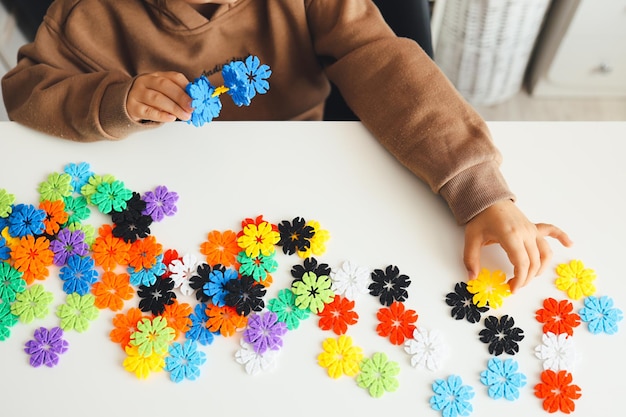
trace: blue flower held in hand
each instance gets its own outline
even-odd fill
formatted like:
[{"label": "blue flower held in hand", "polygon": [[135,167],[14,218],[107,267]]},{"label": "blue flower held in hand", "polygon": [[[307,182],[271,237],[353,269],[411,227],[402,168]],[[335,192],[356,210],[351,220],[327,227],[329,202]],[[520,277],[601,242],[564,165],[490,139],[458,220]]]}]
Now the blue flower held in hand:
[{"label": "blue flower held in hand", "polygon": [[485,385],[489,387],[488,392],[489,396],[494,399],[506,398],[507,400],[512,401],[519,398],[519,388],[526,386],[526,377],[524,374],[517,372],[518,368],[517,362],[512,359],[502,360],[498,358],[491,358],[488,363],[487,369],[481,373],[481,382]]},{"label": "blue flower held in hand", "polygon": [[191,119],[187,122],[197,127],[209,122],[219,116],[222,106],[219,95],[215,95],[215,88],[209,81],[206,76],[202,75],[194,80],[194,82],[187,85],[186,91],[192,99],[192,103],[193,111]]},{"label": "blue flower held in hand", "polygon": [[234,61],[229,64],[224,66],[222,70],[222,75],[224,79],[224,84],[228,89],[227,93],[229,94],[237,106],[247,106],[251,104],[251,99],[255,94],[254,88],[248,81],[246,75],[246,68],[242,61]]},{"label": "blue flower held in hand", "polygon": [[594,334],[602,333],[613,334],[617,332],[618,328],[617,323],[623,319],[623,314],[621,310],[613,307],[613,299],[607,296],[598,297],[590,296],[584,299],[584,306],[579,312],[582,321],[587,322],[589,331]]},{"label": "blue flower held in hand", "polygon": [[269,66],[265,64],[261,65],[258,57],[254,56],[249,56],[245,61],[245,74],[249,83],[254,87],[250,93],[250,98],[254,97],[256,93],[261,94],[265,94],[269,89],[269,82],[266,80],[271,76],[272,72]]},{"label": "blue flower held in hand", "polygon": [[272,73],[269,66],[265,64],[261,64],[259,58],[251,55],[244,61],[233,61],[222,67],[222,76],[225,84],[215,88],[204,74],[187,85],[186,91],[192,99],[193,112],[191,118],[188,122],[197,127],[209,122],[219,116],[222,106],[219,96],[224,93],[228,93],[237,106],[249,106],[253,97],[257,94],[265,94],[269,89],[268,79]]},{"label": "blue flower held in hand", "polygon": [[463,385],[460,377],[455,375],[450,375],[447,380],[438,379],[433,383],[432,388],[435,393],[430,399],[431,408],[437,411],[441,411],[444,417],[468,416],[473,410],[472,406],[469,401],[474,397],[473,389],[469,386]]}]

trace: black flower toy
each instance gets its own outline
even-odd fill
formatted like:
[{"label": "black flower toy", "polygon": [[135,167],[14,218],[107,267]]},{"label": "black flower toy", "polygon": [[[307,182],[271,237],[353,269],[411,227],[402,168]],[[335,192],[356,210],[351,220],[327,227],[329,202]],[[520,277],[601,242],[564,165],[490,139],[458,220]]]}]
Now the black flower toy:
[{"label": "black flower toy", "polygon": [[384,271],[380,269],[375,269],[371,274],[373,282],[369,286],[370,294],[376,297],[379,297],[381,304],[388,307],[394,302],[404,302],[408,297],[408,293],[407,289],[410,284],[410,279],[407,275],[401,274],[397,266],[389,265]]},{"label": "black flower toy", "polygon": [[523,330],[517,327],[514,327],[515,323],[513,318],[505,315],[499,319],[493,316],[489,316],[484,320],[485,328],[479,334],[481,342],[489,344],[488,350],[490,354],[500,355],[503,353],[514,355],[519,351],[519,347],[518,343],[524,338]]},{"label": "black flower toy", "polygon": [[455,286],[454,292],[451,292],[446,295],[446,302],[451,308],[451,316],[458,320],[466,319],[469,323],[476,323],[480,321],[481,315],[489,310],[489,306],[479,307],[473,302],[473,294],[470,293],[465,282],[458,282]]}]

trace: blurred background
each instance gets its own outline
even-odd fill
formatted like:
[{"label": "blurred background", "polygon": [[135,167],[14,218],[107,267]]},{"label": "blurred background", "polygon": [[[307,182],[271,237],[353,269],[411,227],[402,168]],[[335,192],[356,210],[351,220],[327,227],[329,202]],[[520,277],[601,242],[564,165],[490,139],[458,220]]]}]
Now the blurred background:
[{"label": "blurred background", "polygon": [[[626,121],[626,0],[377,0],[377,5],[398,36],[413,37],[427,51],[464,97],[489,121],[506,120],[539,120]],[[0,0],[0,77],[16,64],[18,49],[33,38],[51,0]],[[8,120],[4,106],[0,101],[0,120]]]}]

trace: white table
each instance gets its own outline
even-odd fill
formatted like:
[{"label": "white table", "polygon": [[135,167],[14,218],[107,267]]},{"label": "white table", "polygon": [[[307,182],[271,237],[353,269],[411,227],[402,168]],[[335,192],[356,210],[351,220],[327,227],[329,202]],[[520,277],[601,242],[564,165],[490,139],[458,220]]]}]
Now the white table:
[{"label": "white table", "polygon": [[[532,351],[541,341],[541,326],[534,317],[544,298],[566,299],[565,294],[554,287],[555,266],[578,258],[598,273],[598,295],[609,295],[623,311],[626,307],[623,260],[626,252],[626,200],[623,196],[626,173],[626,123],[490,123],[493,135],[504,156],[503,171],[518,198],[518,204],[533,221],[553,222],[567,231],[576,244],[568,250],[553,243],[554,257],[546,274],[488,314],[513,316],[526,335],[515,358],[529,380],[517,402],[490,399],[478,376],[491,356],[477,337],[482,325],[452,319],[444,298],[466,274],[462,263],[463,229],[457,226],[445,205],[385,151],[359,123],[240,123],[214,122],[200,129],[179,123],[134,136],[123,141],[79,144],[45,136],[9,122],[0,123],[0,186],[16,196],[17,203],[37,204],[37,187],[51,172],[60,171],[68,162],[89,162],[95,174],[113,174],[131,189],[142,193],[162,184],[179,193],[178,214],[154,225],[151,232],[165,247],[200,256],[199,247],[210,230],[238,229],[241,220],[261,214],[272,223],[299,217],[318,221],[331,235],[326,254],[317,258],[335,268],[348,259],[371,269],[395,265],[412,279],[406,306],[419,313],[418,326],[442,331],[451,353],[436,373],[410,367],[410,355],[376,334],[376,311],[380,306],[375,298],[365,294],[355,301],[360,321],[347,332],[368,357],[380,350],[401,365],[399,390],[374,400],[350,378],[330,379],[316,361],[323,340],[335,334],[319,330],[315,316],[287,335],[274,371],[255,376],[247,375],[234,358],[239,338],[217,338],[213,345],[201,348],[209,356],[197,381],[174,384],[164,372],[141,381],[123,369],[124,352],[108,339],[113,313],[104,310],[86,333],[65,332],[71,347],[55,368],[31,368],[22,347],[37,327],[59,325],[54,310],[64,299],[59,281],[54,275],[42,283],[56,295],[49,317],[13,327],[10,339],[0,343],[0,382],[1,414],[14,417],[50,414],[70,416],[150,415],[223,415],[344,415],[440,415],[429,408],[432,381],[455,373],[474,388],[473,415],[542,415],[541,401],[532,395],[542,367]],[[618,409],[623,391],[619,383],[626,370],[623,353],[626,348],[626,329],[612,336],[593,335],[582,325],[575,330],[575,343],[582,357],[574,373],[574,381],[583,389],[574,415],[588,416],[599,410]],[[291,284],[290,268],[302,260],[279,254],[279,268],[267,296]],[[513,272],[500,248],[485,248],[482,266]]]}]

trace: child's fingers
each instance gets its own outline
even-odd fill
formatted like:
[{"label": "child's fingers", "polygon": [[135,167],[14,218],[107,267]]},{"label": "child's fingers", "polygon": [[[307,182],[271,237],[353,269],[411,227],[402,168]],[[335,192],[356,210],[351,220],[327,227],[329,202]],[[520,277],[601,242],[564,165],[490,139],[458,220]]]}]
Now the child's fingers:
[{"label": "child's fingers", "polygon": [[465,267],[468,273],[468,279],[474,279],[478,275],[480,268],[480,261],[481,249],[483,245],[482,237],[469,234],[466,234],[465,241],[463,260]]},{"label": "child's fingers", "polygon": [[558,240],[562,245],[566,247],[570,247],[573,243],[569,236],[564,231],[557,227],[551,224],[541,223],[537,223],[537,228],[539,235],[545,237],[550,237]]},{"label": "child's fingers", "polygon": [[159,73],[142,75],[136,79],[129,93],[127,100],[127,110],[130,116],[136,121],[148,120],[158,122],[169,122],[177,119],[188,120],[191,116],[191,100],[182,88],[169,76],[164,76]]}]

